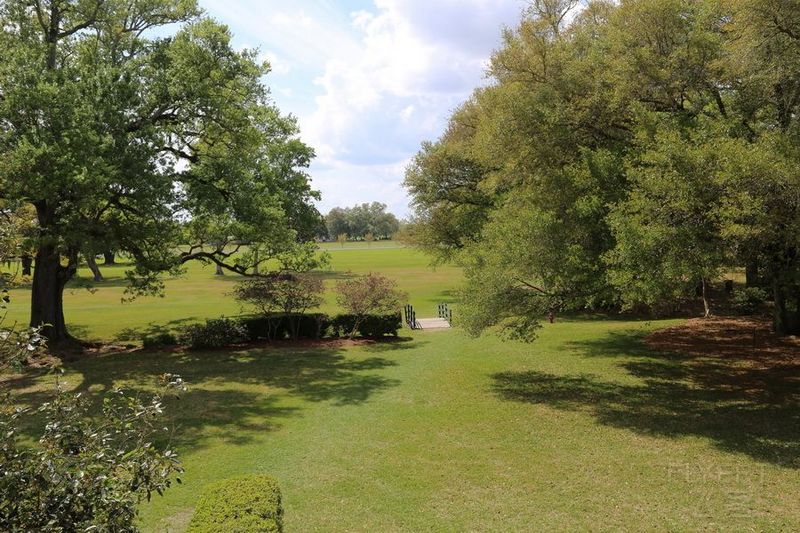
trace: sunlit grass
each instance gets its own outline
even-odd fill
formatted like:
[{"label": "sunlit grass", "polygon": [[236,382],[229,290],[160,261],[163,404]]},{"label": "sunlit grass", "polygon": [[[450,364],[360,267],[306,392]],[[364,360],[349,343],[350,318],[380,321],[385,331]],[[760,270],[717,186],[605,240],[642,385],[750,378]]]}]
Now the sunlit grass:
[{"label": "sunlit grass", "polygon": [[[178,278],[167,279],[164,297],[143,297],[126,303],[124,272],[130,267],[124,264],[111,267],[100,267],[106,281],[93,283],[88,269],[81,268],[78,279],[69,284],[65,294],[65,314],[70,331],[79,338],[98,340],[114,340],[128,330],[144,331],[153,326],[165,326],[179,327],[183,323],[222,316],[234,316],[243,312],[242,308],[229,294],[239,276],[229,273],[224,276],[214,276],[214,266],[194,262],[187,264],[186,274]],[[322,248],[330,253],[332,260],[330,270],[321,273],[327,286],[326,301],[320,310],[329,313],[340,312],[335,300],[333,288],[337,280],[352,274],[380,272],[396,280],[402,290],[408,293],[410,302],[418,308],[420,316],[435,316],[437,303],[454,300],[452,289],[460,280],[460,271],[453,267],[431,268],[429,258],[418,251],[389,241],[371,243],[323,244]],[[25,324],[28,319],[30,291],[24,288],[13,291],[9,318]]]},{"label": "sunlit grass", "polygon": [[[638,341],[642,333],[668,324],[663,322],[576,320],[548,325],[534,345],[502,342],[493,337],[471,340],[458,331],[410,333],[400,342],[350,348],[318,347],[255,349],[224,353],[137,353],[96,358],[67,364],[66,382],[93,395],[118,385],[142,390],[161,372],[178,372],[189,382],[189,392],[166,406],[186,472],[184,483],[142,508],[145,531],[181,531],[206,484],[249,471],[277,476],[284,491],[287,531],[537,531],[541,530],[788,531],[800,529],[797,396],[775,403],[763,401],[766,393],[735,387],[735,368],[703,367],[700,361],[648,352]],[[37,403],[43,400],[49,379],[26,379],[16,383],[20,401]],[[716,386],[699,388],[702,370],[726,377]]]},{"label": "sunlit grass", "polygon": [[[342,348],[335,345],[262,347],[224,352],[170,353],[138,351],[65,363],[65,382],[93,398],[116,386],[146,391],[161,372],[180,373],[189,384],[189,392],[165,405],[185,471],[184,482],[141,508],[144,531],[183,531],[206,484],[242,473],[268,473],[280,480],[285,502],[287,531],[575,531],[587,530],[710,531],[800,531],[800,402],[796,388],[779,376],[756,382],[740,381],[736,362],[653,352],[640,343],[643,333],[675,323],[590,318],[546,324],[537,342],[528,345],[487,337],[472,340],[460,331],[404,332],[401,341]],[[227,294],[234,277],[216,278],[212,269],[194,265],[185,278],[168,281],[167,297],[121,304],[120,267],[104,270],[112,278],[93,293],[71,288],[67,302],[68,320],[89,336],[112,338],[122,329],[239,312]],[[376,245],[331,246],[333,265],[329,283],[349,272],[377,271],[396,278],[418,308],[435,312],[435,303],[450,298],[461,277],[456,268],[428,269],[426,258],[414,250]],[[37,405],[50,395],[52,377],[28,374],[10,381],[19,403]]]}]

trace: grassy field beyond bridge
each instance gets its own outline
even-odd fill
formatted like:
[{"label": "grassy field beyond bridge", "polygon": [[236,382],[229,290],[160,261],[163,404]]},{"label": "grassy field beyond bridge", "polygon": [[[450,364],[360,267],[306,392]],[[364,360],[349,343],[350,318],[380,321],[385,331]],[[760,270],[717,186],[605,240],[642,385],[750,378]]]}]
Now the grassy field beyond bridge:
[{"label": "grassy field beyond bridge", "polygon": [[[91,274],[87,268],[80,269],[78,278],[69,284],[65,293],[65,314],[70,331],[79,338],[105,341],[137,339],[140,333],[155,327],[178,327],[182,324],[222,316],[235,316],[243,311],[230,294],[234,283],[241,277],[229,273],[224,276],[214,276],[214,266],[194,262],[187,264],[186,274],[178,278],[166,279],[165,297],[143,297],[123,304],[125,285],[124,272],[130,265],[101,266],[105,281],[90,283]],[[431,268],[429,258],[418,251],[390,241],[370,243],[325,244],[321,247],[332,255],[332,265],[328,271],[320,273],[329,289],[339,280],[353,274],[380,272],[398,281],[401,288],[409,294],[409,302],[418,307],[421,316],[435,316],[437,303],[452,302],[455,296],[453,290],[460,281],[460,270],[450,266]],[[9,317],[22,323],[28,322],[29,290],[23,288],[14,291]],[[329,290],[322,312],[338,313],[333,292]]]}]

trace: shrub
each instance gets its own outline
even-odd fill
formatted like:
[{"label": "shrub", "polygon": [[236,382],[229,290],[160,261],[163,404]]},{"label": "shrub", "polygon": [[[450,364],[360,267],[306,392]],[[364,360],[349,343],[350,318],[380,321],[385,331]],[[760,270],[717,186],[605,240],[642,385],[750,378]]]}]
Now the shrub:
[{"label": "shrub", "polygon": [[[307,275],[280,273],[259,278],[249,279],[238,283],[234,291],[234,295],[237,300],[254,308],[262,315],[268,318],[281,311],[288,323],[290,336],[295,339],[300,336],[301,319],[305,311],[319,306],[323,301],[324,285],[319,278]],[[268,339],[280,338],[275,330],[276,335],[272,336],[273,330],[267,329]],[[277,323],[270,321],[270,325],[277,327]]]},{"label": "shrub", "polygon": [[731,299],[731,305],[735,311],[742,315],[752,315],[758,313],[761,309],[767,297],[766,293],[763,289],[755,287],[748,287],[743,289],[735,291]]},{"label": "shrub", "polygon": [[35,446],[18,436],[29,426],[31,411],[17,407],[8,397],[0,403],[0,478],[0,531],[138,531],[136,517],[138,504],[153,493],[161,494],[171,486],[173,477],[182,471],[175,453],[157,443],[167,441],[169,436],[161,418],[163,414],[162,396],[168,388],[184,388],[178,376],[164,375],[161,380],[165,388],[150,400],[116,390],[108,393],[103,404],[102,415],[93,419],[91,403],[87,397],[59,390],[52,401],[44,403],[36,412],[44,421],[43,433]]},{"label": "shrub", "polygon": [[298,324],[298,338],[314,339],[318,339],[322,338],[324,331],[324,326],[329,320],[327,315],[320,313],[313,314],[308,314],[297,316]]},{"label": "shrub", "polygon": [[167,346],[173,346],[178,344],[178,339],[173,333],[167,332],[160,332],[153,335],[142,337],[143,348],[157,348]]},{"label": "shrub", "polygon": [[366,337],[380,337],[386,335],[398,336],[398,332],[402,327],[403,323],[401,313],[397,313],[382,315],[367,315],[360,324],[358,330],[359,334]]},{"label": "shrub", "polygon": [[221,318],[217,319],[209,319],[203,324],[194,324],[186,327],[181,336],[182,343],[186,344],[193,349],[210,349],[219,348],[247,341],[249,337],[247,328],[239,322],[226,318]]},{"label": "shrub", "polygon": [[400,313],[391,313],[383,315],[366,315],[361,317],[351,314],[341,314],[334,317],[327,326],[327,335],[336,337],[339,336],[350,336],[353,331],[364,337],[380,337],[386,335],[390,335],[397,336],[399,331],[402,327],[402,317]]},{"label": "shrub", "polygon": [[322,338],[325,327],[330,320],[324,313],[309,314],[288,316],[283,314],[273,314],[266,316],[245,317],[238,320],[246,330],[251,341],[276,339],[284,339],[292,336],[292,320],[297,328],[297,338],[312,339]]},{"label": "shrub", "polygon": [[401,299],[406,298],[405,294],[397,289],[395,281],[378,274],[370,274],[341,282],[337,285],[337,301],[345,310],[349,314],[355,317],[353,327],[347,335],[351,337],[359,331],[361,323],[370,315],[383,315],[394,314],[399,308]]},{"label": "shrub", "polygon": [[188,528],[188,533],[216,533],[221,531],[240,532],[283,532],[283,511],[280,488],[273,478],[263,475],[248,475],[228,479],[210,486],[204,493],[197,506]]},{"label": "shrub", "polygon": [[253,341],[263,340],[269,338],[269,322],[267,317],[261,316],[254,316],[252,317],[244,317],[238,319],[239,323],[243,326],[247,333],[248,340]]}]

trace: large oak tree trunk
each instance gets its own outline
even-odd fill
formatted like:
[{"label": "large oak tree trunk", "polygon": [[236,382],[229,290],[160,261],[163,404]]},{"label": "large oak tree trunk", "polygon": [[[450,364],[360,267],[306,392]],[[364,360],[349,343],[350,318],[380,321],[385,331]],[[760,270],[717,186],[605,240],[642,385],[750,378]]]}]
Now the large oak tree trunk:
[{"label": "large oak tree trunk", "polygon": [[66,327],[63,308],[63,294],[65,286],[74,273],[74,265],[62,266],[60,255],[56,247],[50,244],[42,244],[37,251],[32,284],[31,315],[30,327],[43,327],[43,333],[51,344],[56,344],[71,338]]},{"label": "large oak tree trunk", "polygon": [[745,268],[746,283],[746,287],[755,287],[759,286],[759,264],[757,259],[748,262]]},{"label": "large oak tree trunk", "polygon": [[28,277],[32,276],[33,256],[26,254],[21,257],[22,275]]},{"label": "large oak tree trunk", "polygon": [[114,265],[116,264],[115,257],[115,252],[113,251],[105,251],[103,252],[104,260],[104,265],[108,266],[110,265]]},{"label": "large oak tree trunk", "polygon": [[790,333],[788,313],[786,298],[785,288],[777,279],[773,284],[774,303],[773,308],[773,327],[776,334],[783,335],[787,335]]},{"label": "large oak tree trunk", "polygon": [[90,252],[85,254],[85,256],[88,268],[90,269],[93,275],[93,280],[96,282],[103,281],[103,277],[101,272],[97,264],[95,255]]}]

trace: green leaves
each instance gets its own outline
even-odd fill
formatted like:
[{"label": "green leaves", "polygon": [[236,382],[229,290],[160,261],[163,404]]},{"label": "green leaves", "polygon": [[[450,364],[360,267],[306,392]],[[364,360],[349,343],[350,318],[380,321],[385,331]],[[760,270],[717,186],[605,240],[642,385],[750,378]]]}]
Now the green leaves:
[{"label": "green leaves", "polygon": [[[14,0],[0,5],[0,42],[5,50],[0,60],[0,198],[36,207],[37,224],[32,246],[55,245],[58,255],[71,257],[79,250],[115,249],[133,256],[137,265],[130,275],[137,293],[158,291],[157,273],[173,271],[183,262],[196,259],[226,262],[232,257],[217,247],[205,248],[202,254],[183,254],[180,246],[202,249],[205,242],[182,240],[193,233],[179,231],[179,221],[194,220],[218,226],[228,240],[271,250],[271,255],[292,253],[298,240],[309,240],[320,217],[311,202],[319,195],[309,187],[307,169],[314,152],[298,139],[295,119],[282,115],[270,100],[262,79],[267,72],[252,50],[234,51],[228,28],[202,15],[196,1],[186,0],[71,0],[35,3]],[[150,37],[169,25],[178,24],[178,31],[166,37]],[[70,276],[69,271],[53,269],[53,275]],[[58,314],[44,309],[38,316]],[[60,31],[50,33],[51,21]]]},{"label": "green leaves", "polygon": [[410,230],[417,243],[438,259],[454,260],[465,266],[467,281],[463,296],[462,323],[472,334],[495,328],[529,339],[534,337],[539,317],[554,309],[618,309],[622,307],[669,307],[730,269],[755,264],[770,282],[778,285],[777,308],[793,309],[800,301],[784,306],[782,294],[800,294],[799,214],[797,168],[800,97],[800,40],[793,36],[798,20],[798,2],[742,0],[727,2],[676,0],[637,0],[623,3],[591,2],[572,17],[558,16],[571,2],[537,2],[514,30],[505,31],[503,47],[494,54],[490,71],[496,83],[475,91],[470,100],[453,114],[447,131],[437,143],[425,144],[406,174],[406,184],[414,198],[415,220]]},{"label": "green leaves", "polygon": [[37,447],[22,446],[18,441],[17,428],[26,411],[13,408],[7,397],[0,405],[0,460],[3,465],[0,488],[3,494],[14,494],[14,498],[5,498],[0,505],[0,528],[7,530],[61,531],[65,529],[90,530],[136,531],[136,505],[154,493],[163,494],[182,469],[175,453],[155,442],[169,436],[161,426],[166,395],[185,390],[185,385],[179,376],[167,374],[160,377],[160,392],[148,400],[119,390],[112,391],[104,398],[101,417],[95,419],[88,416],[91,410],[87,398],[58,389],[53,400],[43,404],[36,412],[47,422]]},{"label": "green leaves", "polygon": [[337,302],[346,312],[354,317],[353,327],[349,334],[350,338],[354,337],[362,323],[366,320],[369,315],[388,315],[396,313],[400,309],[402,301],[408,296],[397,289],[395,281],[379,274],[371,273],[366,275],[342,281],[336,284]]}]

